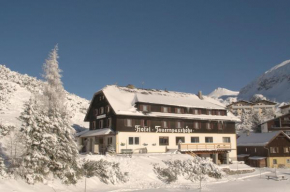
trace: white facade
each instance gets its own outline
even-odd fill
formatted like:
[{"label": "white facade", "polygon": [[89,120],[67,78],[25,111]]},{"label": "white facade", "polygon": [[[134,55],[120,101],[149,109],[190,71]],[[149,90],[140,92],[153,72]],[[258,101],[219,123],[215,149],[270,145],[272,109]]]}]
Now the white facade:
[{"label": "white facade", "polygon": [[[120,132],[116,135],[117,147],[116,152],[119,153],[121,152],[121,149],[133,149],[135,153],[139,153],[139,150],[146,148],[148,153],[165,153],[167,149],[178,149],[178,145],[176,143],[176,137],[184,137],[185,141],[184,143],[191,143],[191,137],[199,137],[199,144],[210,144],[212,143],[206,143],[205,140],[206,137],[213,137],[213,143],[224,143],[223,137],[230,138],[231,150],[229,153],[229,157],[233,160],[236,160],[237,156],[236,145],[236,134],[226,134],[206,133],[208,134],[202,133],[189,133],[191,134],[183,133],[147,133],[125,132]],[[129,137],[139,137],[139,145],[129,145]],[[159,144],[159,137],[169,137],[169,144],[163,146]]]}]

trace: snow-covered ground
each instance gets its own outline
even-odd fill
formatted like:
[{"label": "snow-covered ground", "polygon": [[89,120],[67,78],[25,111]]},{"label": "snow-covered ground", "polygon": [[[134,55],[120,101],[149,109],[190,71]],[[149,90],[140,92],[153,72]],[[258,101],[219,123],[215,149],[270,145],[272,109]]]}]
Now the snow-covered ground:
[{"label": "snow-covered ground", "polygon": [[[96,177],[81,180],[75,185],[70,185],[68,186],[61,184],[59,180],[49,181],[44,184],[40,184],[30,185],[26,184],[24,180],[20,179],[0,179],[0,191],[10,192],[55,192],[77,192],[85,190],[85,182],[87,183],[86,192],[105,192],[109,191],[113,192],[124,191],[142,191],[146,192],[165,191],[198,191],[199,183],[191,183],[190,181],[180,178],[175,182],[171,184],[166,184],[159,180],[153,170],[153,163],[157,163],[162,164],[162,160],[176,159],[183,160],[192,158],[191,156],[179,154],[139,154],[137,155],[133,155],[132,158],[125,156],[110,156],[88,155],[80,155],[81,158],[93,160],[98,160],[103,159],[120,163],[121,171],[128,172],[129,181],[126,183],[119,183],[115,185],[111,184],[104,184]],[[278,170],[277,174],[279,175],[283,174],[288,180],[277,181],[273,180],[267,180],[265,175],[274,175],[273,170],[271,169],[263,169],[260,179],[260,171],[258,170],[252,173],[236,175],[227,175],[221,179],[212,179],[206,182],[202,182],[202,191],[233,191],[237,192],[254,191],[260,191],[267,192],[274,191],[285,192],[290,189],[290,170]],[[238,169],[253,169],[245,165],[239,164]],[[229,168],[236,169],[237,165],[230,165]],[[220,166],[222,168],[228,166]]]}]

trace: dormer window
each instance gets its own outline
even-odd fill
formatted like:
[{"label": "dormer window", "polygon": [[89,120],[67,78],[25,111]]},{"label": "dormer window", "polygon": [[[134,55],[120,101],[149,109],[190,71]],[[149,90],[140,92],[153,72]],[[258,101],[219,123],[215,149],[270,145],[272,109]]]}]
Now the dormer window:
[{"label": "dormer window", "polygon": [[143,105],[143,111],[147,112],[148,110],[148,106],[147,105]]},{"label": "dormer window", "polygon": [[162,112],[166,113],[170,112],[169,111],[168,107],[162,107]]}]

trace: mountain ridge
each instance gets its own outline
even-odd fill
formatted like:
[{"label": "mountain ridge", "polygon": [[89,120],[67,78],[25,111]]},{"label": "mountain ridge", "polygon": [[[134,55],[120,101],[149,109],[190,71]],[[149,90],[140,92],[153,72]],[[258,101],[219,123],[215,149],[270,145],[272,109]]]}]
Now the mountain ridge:
[{"label": "mountain ridge", "polygon": [[[27,102],[33,93],[41,93],[44,82],[34,77],[32,77],[26,74],[22,74],[11,70],[4,65],[0,65],[0,123],[7,124],[17,126],[21,126],[21,122],[18,118],[23,110],[24,103]],[[66,95],[66,105],[69,111],[71,119],[72,126],[78,131],[88,128],[88,123],[83,121],[89,104],[89,101],[74,94],[65,91]]]}]

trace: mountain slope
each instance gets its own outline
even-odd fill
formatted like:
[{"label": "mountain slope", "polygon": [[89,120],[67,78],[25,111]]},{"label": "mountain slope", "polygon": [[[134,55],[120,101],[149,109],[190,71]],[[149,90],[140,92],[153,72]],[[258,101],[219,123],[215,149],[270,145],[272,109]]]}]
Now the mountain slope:
[{"label": "mountain slope", "polygon": [[210,97],[217,100],[221,103],[225,105],[225,106],[233,102],[237,101],[237,95],[240,93],[237,91],[232,91],[225,88],[221,88],[219,87],[209,94],[208,93],[208,97]]},{"label": "mountain slope", "polygon": [[219,87],[209,94],[207,95],[210,97],[215,98],[219,98],[223,96],[236,96],[240,93],[237,91],[232,91],[225,88],[221,88]]},{"label": "mountain slope", "polygon": [[240,92],[238,96],[239,99],[244,99],[248,100],[249,99],[255,94],[262,94],[268,99],[280,102],[286,101],[290,101],[290,60],[286,60],[280,64],[275,66],[266,72],[250,83],[240,90]]},{"label": "mountain slope", "polygon": [[[18,127],[22,124],[21,123],[18,118],[22,111],[23,111],[24,103],[29,100],[33,92],[34,93],[41,92],[44,82],[35,78],[12,71],[4,65],[0,65],[0,122],[5,124],[14,125]],[[66,92],[66,104],[68,109],[70,113],[72,125],[77,131],[89,126],[87,123],[83,121],[86,113],[86,111],[89,105],[89,101],[83,98],[77,96],[73,94]]]}]

